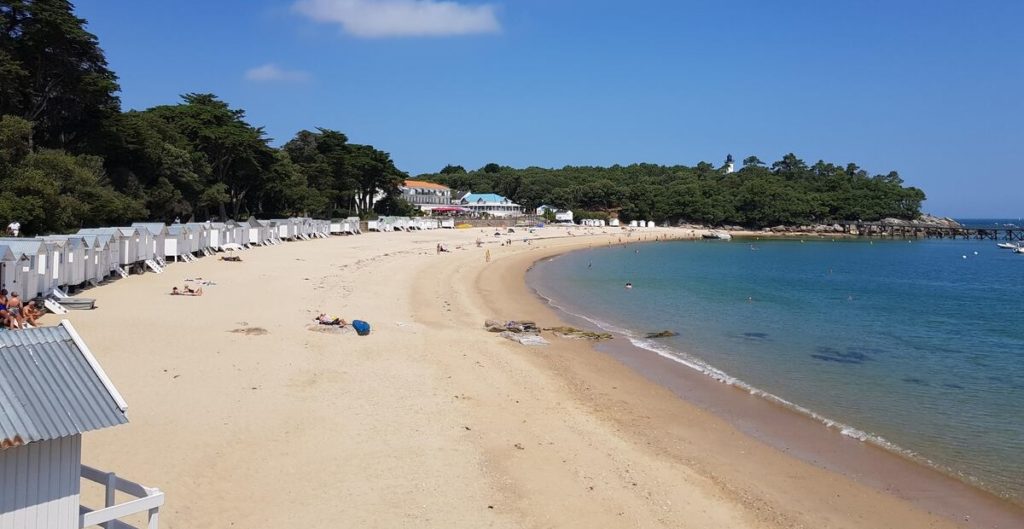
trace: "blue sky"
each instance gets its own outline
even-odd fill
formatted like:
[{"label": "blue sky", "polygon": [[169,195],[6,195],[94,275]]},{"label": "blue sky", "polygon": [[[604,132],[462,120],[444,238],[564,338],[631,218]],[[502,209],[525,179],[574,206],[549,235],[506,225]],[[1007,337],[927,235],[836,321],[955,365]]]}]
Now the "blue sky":
[{"label": "blue sky", "polygon": [[1016,159],[1024,140],[1024,1],[749,1],[466,0],[243,0],[144,2],[133,0],[78,0],[77,13],[88,20],[121,82],[123,107],[139,109],[174,102],[185,92],[212,92],[240,108],[279,145],[300,130],[320,126],[344,131],[354,143],[369,143],[391,153],[400,168],[414,174],[437,170],[449,163],[475,168],[491,162],[515,166],[607,165],[640,162],[692,164],[754,154],[769,162],[791,151],[808,161],[856,162],[871,172],[899,171],[906,181],[928,192],[927,211],[950,216],[1024,216],[1024,165]]}]

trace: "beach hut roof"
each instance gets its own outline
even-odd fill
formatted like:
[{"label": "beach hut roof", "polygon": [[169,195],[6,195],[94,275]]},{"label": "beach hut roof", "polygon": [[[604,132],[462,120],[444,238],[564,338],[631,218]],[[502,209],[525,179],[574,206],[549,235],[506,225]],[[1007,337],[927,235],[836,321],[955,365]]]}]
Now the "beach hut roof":
[{"label": "beach hut roof", "polygon": [[10,247],[4,244],[0,244],[0,261],[6,262],[9,261],[16,261],[22,258],[24,254],[18,254],[12,251]]},{"label": "beach hut roof", "polygon": [[36,239],[0,238],[0,243],[9,247],[15,254],[32,255],[36,255],[46,252],[45,243],[41,239]]},{"label": "beach hut roof", "polygon": [[86,243],[83,235],[47,235],[41,237],[44,241],[61,243],[69,247],[76,248],[80,246],[84,246]]},{"label": "beach hut roof", "polygon": [[177,235],[192,229],[189,226],[180,224],[173,224],[167,227],[168,234]]},{"label": "beach hut roof", "polygon": [[65,320],[59,326],[34,328],[0,333],[0,449],[46,440],[51,440],[127,423],[125,413],[127,406],[85,344],[69,322]]},{"label": "beach hut roof", "polygon": [[151,234],[156,235],[165,234],[168,232],[168,228],[165,224],[157,222],[150,223],[142,222],[137,222],[132,224],[133,227],[144,228],[148,230]]}]

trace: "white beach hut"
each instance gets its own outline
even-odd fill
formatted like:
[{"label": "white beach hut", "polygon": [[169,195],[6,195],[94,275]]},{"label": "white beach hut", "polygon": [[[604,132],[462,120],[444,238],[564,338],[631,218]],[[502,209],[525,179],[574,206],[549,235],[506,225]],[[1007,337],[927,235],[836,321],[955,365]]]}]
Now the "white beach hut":
[{"label": "white beach hut", "polygon": [[37,279],[38,274],[34,270],[33,265],[29,258],[23,254],[14,252],[9,246],[0,243],[0,287],[11,292],[17,292],[27,300],[36,297],[38,290],[36,286],[38,283]]},{"label": "white beach hut", "polygon": [[162,223],[147,223],[137,222],[132,224],[132,227],[148,230],[150,237],[150,241],[152,256],[150,257],[162,266],[166,265],[165,259],[168,255],[166,250],[167,240],[169,234],[168,227]]},{"label": "white beach hut", "polygon": [[[48,248],[41,239],[0,238],[0,245],[6,245],[18,257],[24,256],[28,262],[22,260],[21,273],[16,277],[22,284],[19,290],[8,288],[9,292],[19,292],[25,300],[30,299],[43,295],[48,295],[51,291],[49,286],[52,280],[53,272]],[[26,271],[24,264],[29,264]]]},{"label": "white beach hut", "polygon": [[188,223],[184,225],[191,230],[191,252],[197,256],[202,255],[208,255],[210,250],[209,235],[209,227],[204,223]]},{"label": "white beach hut", "polygon": [[153,258],[152,234],[146,229],[132,226],[118,228],[125,237],[130,239],[134,242],[135,254],[134,263],[140,264]]},{"label": "white beach hut", "polygon": [[[147,513],[149,529],[158,529],[159,508],[165,503],[163,493],[82,465],[82,434],[127,423],[125,402],[87,346],[69,322],[65,319],[60,325],[0,333],[0,492],[0,527],[15,529],[81,529],[139,513]],[[106,507],[94,510],[81,505],[80,494],[82,478],[106,485]],[[139,498],[119,505],[114,505],[116,490]],[[114,523],[108,527],[128,527]]]},{"label": "white beach hut", "polygon": [[127,236],[121,229],[117,228],[94,228],[79,230],[78,235],[102,235],[107,237],[112,259],[111,263],[114,270],[120,272],[124,271],[123,267],[130,265],[136,262],[138,241],[137,232],[134,237]]},{"label": "white beach hut", "polygon": [[51,245],[51,255],[57,255],[56,250],[60,250],[59,256],[54,258],[59,264],[57,286],[75,286],[80,285],[86,281],[86,255],[87,245],[83,236],[79,235],[53,235],[42,238],[49,243],[57,243]]},{"label": "white beach hut", "polygon": [[192,252],[192,241],[190,237],[192,236],[192,229],[185,225],[179,223],[168,226],[164,244],[164,251],[165,259],[172,259],[176,262],[180,260],[188,260]]},{"label": "white beach hut", "polygon": [[108,241],[109,237],[93,234],[81,235],[85,243],[85,269],[86,281],[98,283],[103,281],[112,272],[111,263],[111,254]]},{"label": "white beach hut", "polygon": [[223,238],[224,224],[219,222],[207,222],[206,225],[208,231],[207,234],[208,247],[212,249],[219,249],[222,244],[224,244]]}]

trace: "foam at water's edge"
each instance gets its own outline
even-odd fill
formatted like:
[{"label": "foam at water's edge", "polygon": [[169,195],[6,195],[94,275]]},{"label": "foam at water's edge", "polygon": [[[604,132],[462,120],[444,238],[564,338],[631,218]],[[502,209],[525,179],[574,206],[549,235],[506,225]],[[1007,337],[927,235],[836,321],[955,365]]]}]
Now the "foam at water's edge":
[{"label": "foam at water's edge", "polygon": [[976,478],[937,463],[911,450],[899,446],[880,436],[869,433],[830,418],[771,393],[760,389],[723,371],[702,360],[685,353],[673,350],[650,340],[640,338],[632,331],[595,318],[586,314],[571,311],[540,291],[534,285],[530,285],[531,290],[547,304],[553,308],[572,317],[581,319],[591,323],[604,331],[619,335],[625,338],[635,347],[652,352],[664,358],[694,370],[724,384],[744,390],[755,396],[762,398],[807,417],[844,436],[874,445],[900,456],[911,460],[1001,497],[1009,499],[1008,495],[992,489]]}]

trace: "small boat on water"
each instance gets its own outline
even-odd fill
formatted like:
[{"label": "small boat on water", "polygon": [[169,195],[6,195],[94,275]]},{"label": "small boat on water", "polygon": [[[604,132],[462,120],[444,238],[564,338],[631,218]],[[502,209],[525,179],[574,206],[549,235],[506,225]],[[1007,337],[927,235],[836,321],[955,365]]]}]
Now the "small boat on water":
[{"label": "small boat on water", "polygon": [[1013,252],[1019,254],[1024,254],[1024,247],[1018,247],[1014,249]]},{"label": "small boat on water", "polygon": [[1013,243],[1007,243],[1009,242],[1006,243],[999,243],[998,242],[997,247],[1004,249],[1008,249],[1015,250],[1021,247],[1017,244]]}]

